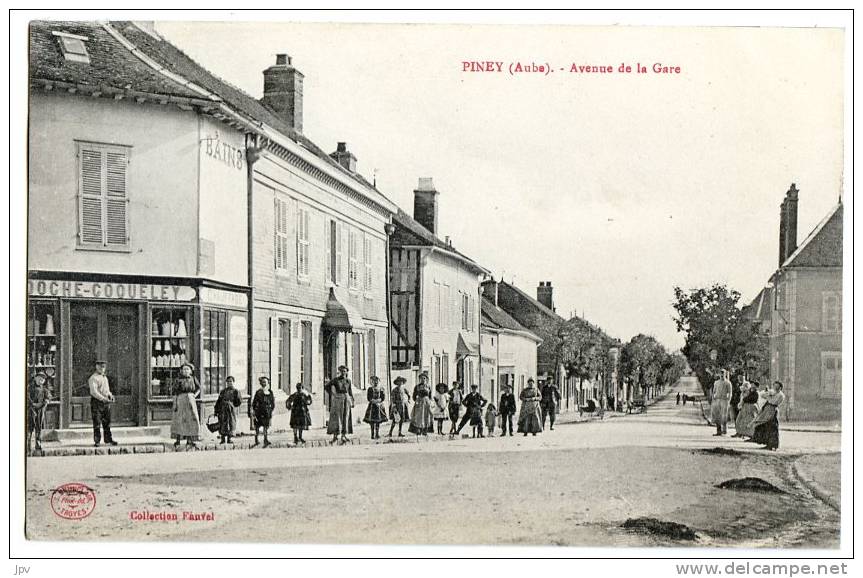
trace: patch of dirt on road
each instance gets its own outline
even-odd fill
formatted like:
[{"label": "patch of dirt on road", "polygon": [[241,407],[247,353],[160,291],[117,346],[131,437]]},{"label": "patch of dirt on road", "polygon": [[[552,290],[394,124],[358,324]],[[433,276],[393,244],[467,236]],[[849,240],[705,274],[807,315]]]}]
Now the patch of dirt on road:
[{"label": "patch of dirt on road", "polygon": [[633,519],[627,519],[620,527],[637,533],[641,533],[668,538],[674,540],[693,540],[697,539],[696,533],[690,528],[682,524],[664,521],[648,517]]},{"label": "patch of dirt on road", "polygon": [[731,448],[717,447],[712,448],[697,450],[700,453],[710,455],[742,456],[744,453]]},{"label": "patch of dirt on road", "polygon": [[728,480],[719,483],[716,487],[722,489],[745,491],[749,491],[772,494],[782,494],[787,493],[774,485],[760,478],[754,477],[746,477],[744,478]]}]

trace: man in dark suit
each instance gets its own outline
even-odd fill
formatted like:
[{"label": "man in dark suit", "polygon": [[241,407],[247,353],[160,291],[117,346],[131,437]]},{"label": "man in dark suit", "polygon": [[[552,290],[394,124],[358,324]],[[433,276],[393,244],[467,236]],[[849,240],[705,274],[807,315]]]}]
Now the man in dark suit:
[{"label": "man in dark suit", "polygon": [[554,425],[557,408],[561,398],[560,393],[551,376],[545,382],[541,390],[541,400],[540,404],[542,412],[542,425],[544,430],[547,415],[550,420],[550,430],[554,430]]},{"label": "man in dark suit", "polygon": [[459,434],[464,425],[469,421],[472,426],[478,427],[478,433],[479,437],[484,437],[483,430],[482,409],[488,401],[478,393],[478,387],[476,384],[471,385],[471,393],[466,396],[462,403],[468,409],[460,422],[455,434]]},{"label": "man in dark suit", "polygon": [[506,384],[504,393],[501,394],[498,411],[501,417],[501,422],[502,430],[501,437],[507,436],[507,426],[510,434],[508,435],[513,436],[513,428],[512,421],[516,411],[516,401],[511,386],[507,385]]}]

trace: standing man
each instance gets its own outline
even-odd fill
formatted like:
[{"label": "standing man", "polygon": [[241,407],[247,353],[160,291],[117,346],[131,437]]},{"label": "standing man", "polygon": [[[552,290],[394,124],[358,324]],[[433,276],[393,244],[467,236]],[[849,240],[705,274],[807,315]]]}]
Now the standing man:
[{"label": "standing man", "polygon": [[331,380],[325,388],[329,394],[330,407],[327,433],[333,435],[332,443],[339,441],[345,444],[348,440],[346,434],[352,434],[352,419],[351,410],[354,405],[351,381],[348,377],[349,369],[345,366],[339,366],[339,376]]},{"label": "standing man", "polygon": [[676,405],[680,405],[681,399],[681,393],[679,392],[677,392],[676,397]]},{"label": "standing man", "polygon": [[550,420],[550,430],[554,431],[554,425],[557,408],[561,398],[560,392],[554,382],[553,377],[548,377],[545,382],[541,390],[542,427],[545,428],[546,417],[548,416]]},{"label": "standing man", "polygon": [[513,417],[516,412],[516,401],[510,385],[506,385],[504,393],[501,395],[499,405],[499,413],[501,417],[502,437],[507,435],[507,427],[509,432],[509,436],[513,436]]},{"label": "standing man", "polygon": [[452,389],[448,392],[449,398],[448,406],[449,416],[451,423],[451,429],[449,433],[452,435],[456,433],[457,425],[459,419],[460,409],[464,396],[461,388],[461,384],[457,381],[453,381],[452,385]]},{"label": "standing man", "polygon": [[460,422],[455,434],[458,435],[465,424],[469,421],[472,426],[478,427],[478,437],[484,437],[483,430],[483,420],[482,409],[488,401],[478,393],[478,384],[471,384],[471,393],[466,396],[462,403],[468,409]]},{"label": "standing man", "polygon": [[717,430],[714,436],[721,436],[727,434],[727,424],[729,404],[732,396],[732,386],[728,378],[729,374],[728,370],[723,369],[719,378],[714,382],[711,397],[711,420],[716,426]]},{"label": "standing man", "polygon": [[94,446],[99,447],[104,431],[104,440],[106,444],[114,446],[119,445],[113,440],[110,428],[111,418],[111,406],[114,402],[114,397],[110,390],[109,383],[106,373],[106,361],[98,359],[95,363],[95,371],[89,378],[88,382],[91,399],[91,411],[94,434]]}]

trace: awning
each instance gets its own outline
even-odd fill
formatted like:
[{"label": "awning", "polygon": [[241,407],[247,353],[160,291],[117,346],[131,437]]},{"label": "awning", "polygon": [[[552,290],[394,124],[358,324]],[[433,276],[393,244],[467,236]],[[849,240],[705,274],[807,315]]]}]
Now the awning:
[{"label": "awning", "polygon": [[351,332],[361,330],[365,328],[361,317],[349,304],[344,304],[338,300],[332,287],[331,286],[326,308],[326,313],[322,321],[323,327],[331,330],[338,331]]},{"label": "awning", "polygon": [[457,356],[467,357],[468,356],[478,356],[478,349],[476,346],[468,344],[463,337],[461,333],[459,333],[457,342],[456,353]]}]

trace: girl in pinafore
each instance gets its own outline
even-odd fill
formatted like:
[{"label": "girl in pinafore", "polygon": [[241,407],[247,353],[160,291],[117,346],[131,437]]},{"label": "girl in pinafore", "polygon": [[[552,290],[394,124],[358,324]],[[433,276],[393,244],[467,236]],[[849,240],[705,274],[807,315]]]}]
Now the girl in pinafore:
[{"label": "girl in pinafore", "polygon": [[443,428],[443,424],[449,417],[449,412],[448,408],[449,402],[448,386],[444,383],[439,383],[436,387],[436,391],[433,397],[432,411],[434,419],[437,425],[437,433],[444,436]]},{"label": "girl in pinafore", "polygon": [[363,420],[370,425],[371,433],[371,439],[380,439],[379,430],[380,424],[388,421],[384,405],[386,397],[384,390],[379,386],[379,377],[373,376],[370,379],[372,386],[368,388],[367,395],[368,406]]},{"label": "girl in pinafore", "polygon": [[259,429],[263,429],[263,447],[265,448],[271,445],[268,439],[268,429],[271,423],[272,416],[275,406],[275,398],[271,390],[269,378],[261,376],[259,379],[260,388],[255,393],[252,403],[252,411],[254,420],[255,434],[255,442],[252,447],[259,445]]},{"label": "girl in pinafore", "polygon": [[310,413],[308,408],[312,403],[312,397],[304,390],[304,386],[301,382],[296,384],[296,392],[290,395],[286,401],[286,406],[290,413],[290,425],[294,433],[294,443],[305,443],[303,436],[303,431],[309,429],[311,422]]},{"label": "girl in pinafore", "polygon": [[409,432],[412,433],[425,436],[433,426],[431,403],[431,398],[432,392],[428,382],[428,376],[427,372],[423,372],[420,376],[420,382],[415,388],[413,394],[414,406],[411,417]]}]

